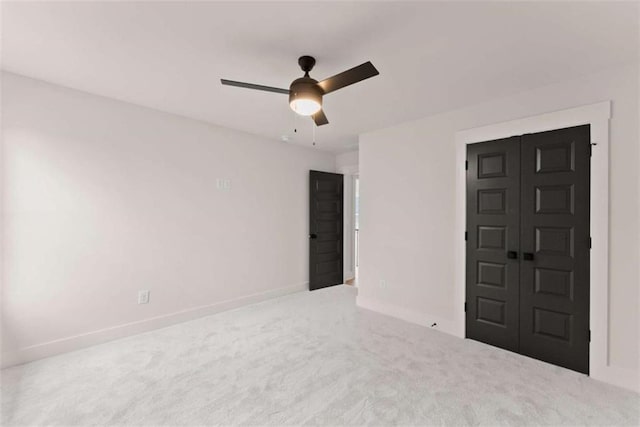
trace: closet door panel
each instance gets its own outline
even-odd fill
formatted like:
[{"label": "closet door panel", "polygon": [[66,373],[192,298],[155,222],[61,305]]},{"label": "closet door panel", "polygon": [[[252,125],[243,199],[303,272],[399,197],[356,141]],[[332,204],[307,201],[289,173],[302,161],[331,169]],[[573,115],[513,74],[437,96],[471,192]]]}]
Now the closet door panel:
[{"label": "closet door panel", "polygon": [[586,125],[523,136],[521,146],[521,216],[520,242],[523,258],[520,269],[520,353],[588,374],[589,344],[589,263],[590,128]]},{"label": "closet door panel", "polygon": [[519,266],[517,256],[519,244],[519,210],[520,168],[519,137],[468,145],[467,150],[467,202],[466,297],[466,337],[513,351],[518,351],[519,295]]}]

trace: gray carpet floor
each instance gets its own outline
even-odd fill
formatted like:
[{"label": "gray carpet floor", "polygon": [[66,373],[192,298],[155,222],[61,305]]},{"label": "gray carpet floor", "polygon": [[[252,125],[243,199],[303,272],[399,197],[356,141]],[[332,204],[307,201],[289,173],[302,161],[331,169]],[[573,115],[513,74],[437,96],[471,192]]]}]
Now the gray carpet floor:
[{"label": "gray carpet floor", "polygon": [[355,307],[355,288],[340,286],[309,293],[300,293],[51,358],[2,371],[2,425],[281,425],[285,424],[364,425],[639,425],[640,395],[599,382],[589,377],[469,340],[464,340]]}]

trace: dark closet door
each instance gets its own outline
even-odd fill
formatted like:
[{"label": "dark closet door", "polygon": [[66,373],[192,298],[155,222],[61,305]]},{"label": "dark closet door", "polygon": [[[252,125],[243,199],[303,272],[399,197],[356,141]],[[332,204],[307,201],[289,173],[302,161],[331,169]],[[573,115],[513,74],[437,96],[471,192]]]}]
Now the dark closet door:
[{"label": "dark closet door", "polygon": [[518,352],[519,314],[519,264],[517,256],[519,249],[519,226],[520,154],[519,137],[468,145],[467,150],[467,196],[466,307],[466,337]]},{"label": "dark closet door", "polygon": [[520,240],[523,257],[520,270],[520,353],[581,372],[588,373],[589,363],[589,264],[590,240],[589,235],[590,211],[590,129],[588,125],[522,136],[521,146],[521,235]]},{"label": "dark closet door", "polygon": [[343,283],[343,175],[316,171],[310,171],[310,233],[309,237],[310,259],[309,288],[313,290]]}]

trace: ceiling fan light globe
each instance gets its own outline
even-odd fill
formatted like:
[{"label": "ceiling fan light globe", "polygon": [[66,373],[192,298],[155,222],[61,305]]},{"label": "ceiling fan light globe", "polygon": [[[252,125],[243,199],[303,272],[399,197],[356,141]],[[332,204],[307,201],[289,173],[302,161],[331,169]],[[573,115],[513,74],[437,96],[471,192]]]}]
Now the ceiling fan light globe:
[{"label": "ceiling fan light globe", "polygon": [[322,107],[320,103],[313,99],[298,98],[291,101],[290,106],[297,114],[305,116],[310,116],[318,112]]}]

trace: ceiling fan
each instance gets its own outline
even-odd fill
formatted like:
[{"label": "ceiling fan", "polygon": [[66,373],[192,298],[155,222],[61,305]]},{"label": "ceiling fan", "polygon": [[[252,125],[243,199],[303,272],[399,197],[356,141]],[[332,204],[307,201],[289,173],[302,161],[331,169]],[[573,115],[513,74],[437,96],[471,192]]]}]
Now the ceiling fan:
[{"label": "ceiling fan", "polygon": [[322,109],[322,96],[347,86],[378,75],[378,71],[371,62],[367,62],[319,82],[308,75],[313,68],[316,62],[315,58],[305,55],[298,58],[298,63],[305,75],[293,81],[289,89],[285,89],[229,80],[221,79],[223,85],[235,86],[284,94],[288,94],[290,106],[296,113],[306,116],[311,116],[318,127],[329,123]]}]

